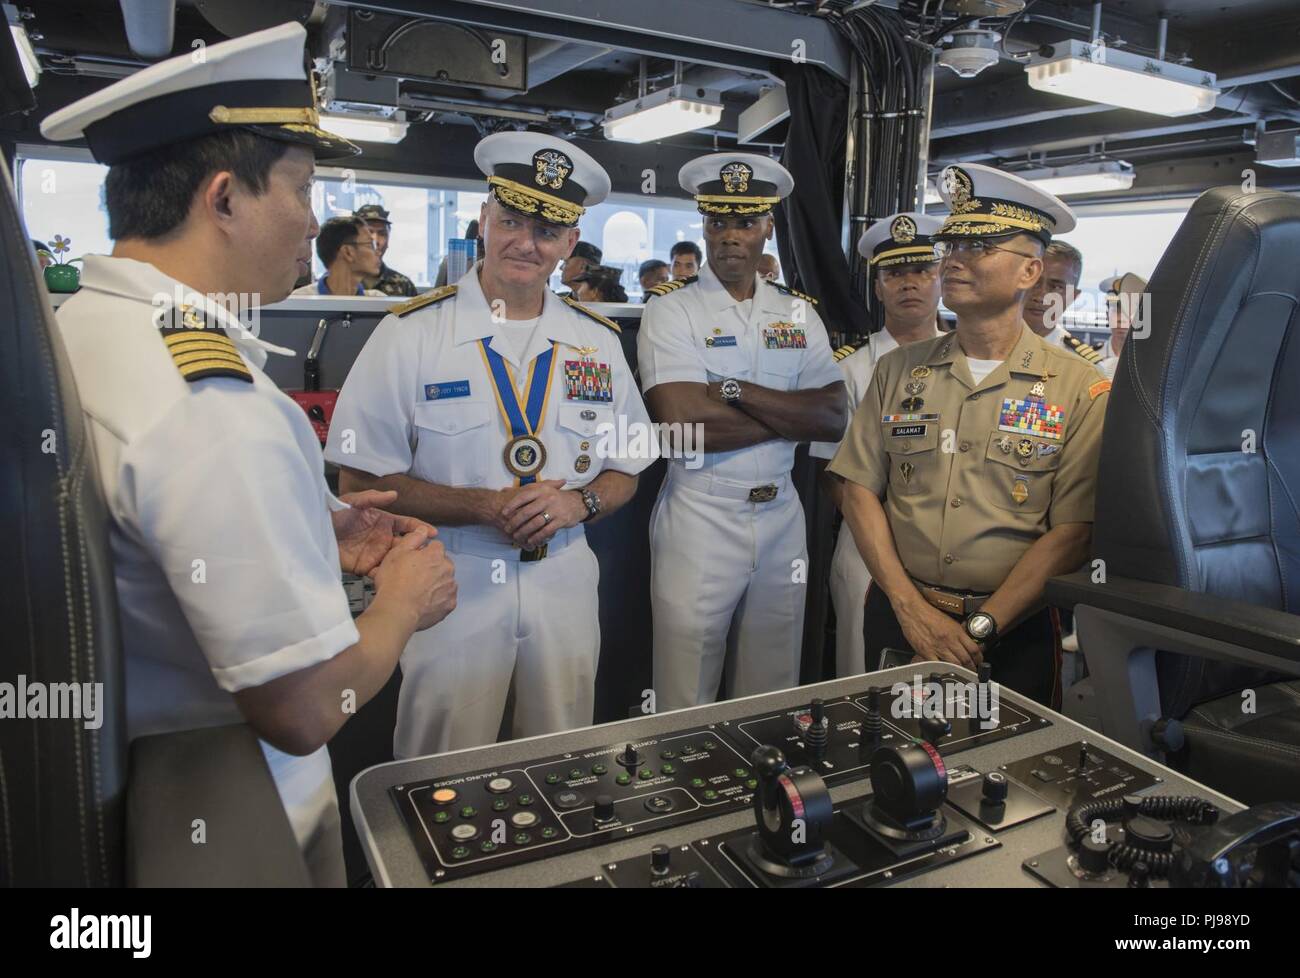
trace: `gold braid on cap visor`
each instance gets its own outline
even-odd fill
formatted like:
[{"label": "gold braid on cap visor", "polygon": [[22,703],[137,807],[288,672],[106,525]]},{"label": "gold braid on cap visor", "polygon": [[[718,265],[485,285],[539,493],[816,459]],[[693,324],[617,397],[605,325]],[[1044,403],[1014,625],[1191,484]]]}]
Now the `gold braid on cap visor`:
[{"label": "gold braid on cap visor", "polygon": [[888,250],[874,256],[868,261],[871,266],[885,266],[904,263],[920,263],[937,262],[939,259],[932,246],[915,246]]},{"label": "gold braid on cap visor", "polygon": [[574,226],[586,208],[502,177],[493,176],[487,179],[494,196],[504,205],[526,215],[535,216],[552,223],[568,226]]},{"label": "gold braid on cap visor", "polygon": [[730,214],[748,215],[766,213],[781,201],[781,197],[718,195],[696,195],[695,199],[700,213],[725,215]]},{"label": "gold braid on cap visor", "polygon": [[1028,208],[998,201],[991,201],[988,213],[973,213],[968,210],[959,214],[955,212],[947,218],[940,232],[944,235],[956,235],[977,236],[982,234],[999,233],[1015,230],[1022,230],[1036,233],[1046,231],[1050,233],[1056,222],[1049,216]]},{"label": "gold braid on cap visor", "polygon": [[319,128],[320,119],[317,110],[313,107],[243,107],[231,108],[218,104],[209,111],[209,118],[213,123],[239,125],[256,124],[295,123]]}]

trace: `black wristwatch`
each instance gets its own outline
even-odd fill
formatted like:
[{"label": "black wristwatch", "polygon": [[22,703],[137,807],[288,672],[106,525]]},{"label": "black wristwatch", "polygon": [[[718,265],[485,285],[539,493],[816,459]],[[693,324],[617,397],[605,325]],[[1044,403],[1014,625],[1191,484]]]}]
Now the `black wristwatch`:
[{"label": "black wristwatch", "polygon": [[726,403],[733,405],[739,403],[742,393],[742,388],[739,382],[733,378],[727,378],[721,382],[719,390],[721,400]]},{"label": "black wristwatch", "polygon": [[997,637],[998,631],[997,623],[991,614],[981,611],[977,611],[967,616],[963,621],[963,627],[969,637],[982,646],[990,645]]},{"label": "black wristwatch", "polygon": [[596,492],[588,488],[581,488],[580,495],[587,510],[587,514],[581,522],[586,522],[595,517],[601,510],[601,502],[600,498]]}]

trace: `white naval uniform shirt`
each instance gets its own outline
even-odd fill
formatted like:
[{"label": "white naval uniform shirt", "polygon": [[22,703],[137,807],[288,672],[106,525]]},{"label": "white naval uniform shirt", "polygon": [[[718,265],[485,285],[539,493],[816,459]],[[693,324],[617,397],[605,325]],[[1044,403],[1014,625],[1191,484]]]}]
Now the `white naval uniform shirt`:
[{"label": "white naval uniform shirt", "polygon": [[1098,367],[1108,380],[1113,380],[1118,366],[1120,354],[1115,351],[1113,334],[1108,339],[1102,352],[1105,356],[1098,362]]},{"label": "white naval uniform shirt", "polygon": [[[638,340],[638,363],[643,390],[647,391],[659,384],[679,382],[705,383],[734,377],[743,387],[746,381],[780,391],[817,389],[842,380],[839,365],[835,363],[826,330],[812,302],[785,292],[757,275],[753,302],[740,303],[731,296],[706,262],[696,281],[649,301],[643,314]],[[706,437],[701,471],[740,484],[755,486],[780,480],[791,472],[797,443],[782,438],[727,452],[709,452]],[[803,332],[804,347],[769,348],[764,335],[775,324]],[[673,459],[672,465],[685,466],[687,460]]]},{"label": "white naval uniform shirt", "polygon": [[[128,736],[133,737],[244,721],[231,694],[329,660],[360,640],[341,581],[338,547],[328,511],[344,507],[327,489],[319,445],[306,414],[261,371],[268,350],[291,353],[256,339],[222,309],[182,297],[190,290],[148,263],[91,255],[86,258],[79,292],[62,304],[57,317],[77,386],[112,521],[110,534],[125,656]],[[159,305],[175,301],[204,305],[210,321],[221,321],[253,376],[253,383],[221,376],[186,382],[158,332]],[[299,758],[262,745],[298,840],[304,845],[335,797],[327,748]]]},{"label": "white naval uniform shirt", "polygon": [[[504,449],[512,436],[502,415],[480,342],[482,338],[511,365],[523,404],[531,363],[555,343],[549,393],[539,435],[547,455],[537,480],[565,479],[567,489],[585,486],[606,468],[635,476],[658,457],[658,445],[650,436],[649,418],[624,356],[618,335],[546,290],[542,314],[522,357],[517,356],[503,323],[494,323],[475,267],[460,280],[456,294],[399,317],[391,314],[381,321],[359,355],[344,384],[333,415],[325,455],[331,462],[380,476],[398,473],[436,484],[459,488],[503,489],[518,484],[504,460]],[[611,400],[598,400],[569,395],[565,362],[581,363],[580,348],[594,349],[589,358],[610,369]],[[502,544],[510,541],[490,527],[468,528]]]}]

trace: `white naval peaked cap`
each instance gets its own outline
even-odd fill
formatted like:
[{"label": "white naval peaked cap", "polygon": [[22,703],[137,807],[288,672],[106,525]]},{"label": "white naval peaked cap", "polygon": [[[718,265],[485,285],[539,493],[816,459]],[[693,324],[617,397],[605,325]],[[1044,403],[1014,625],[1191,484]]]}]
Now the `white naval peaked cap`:
[{"label": "white naval peaked cap", "polygon": [[1063,201],[1021,177],[986,165],[965,163],[946,167],[938,180],[941,196],[951,212],[936,238],[940,240],[981,237],[988,238],[1027,233],[1036,236],[1046,245],[1052,236],[1072,231],[1076,224],[1074,213]]},{"label": "white naval peaked cap", "polygon": [[1146,280],[1134,273],[1129,272],[1103,280],[1099,285],[1100,291],[1109,294],[1107,298],[1127,294],[1140,294],[1145,293],[1148,284]]},{"label": "white naval peaked cap", "polygon": [[794,178],[782,164],[763,155],[750,153],[713,153],[689,161],[679,171],[678,180],[681,187],[693,195],[700,213],[726,215],[746,215],[767,213],[794,189]]},{"label": "white naval peaked cap", "polygon": [[904,212],[892,215],[875,223],[860,236],[857,247],[859,254],[873,266],[936,262],[940,259],[933,248],[933,236],[943,225],[943,219],[915,212]]},{"label": "white naval peaked cap", "polygon": [[488,178],[491,194],[504,206],[521,214],[566,227],[575,226],[586,208],[601,203],[610,194],[611,182],[608,173],[593,157],[569,141],[543,133],[520,131],[492,134],[482,139],[474,149],[474,162]]},{"label": "white naval peaked cap", "polygon": [[361,149],[342,137],[322,129],[305,60],[307,33],[301,24],[290,22],[183,54],[149,66],[44,118],[40,132],[54,142],[84,137],[97,161],[111,165],[170,145],[239,127],[276,140],[305,145],[319,158],[335,158],[359,154]]}]

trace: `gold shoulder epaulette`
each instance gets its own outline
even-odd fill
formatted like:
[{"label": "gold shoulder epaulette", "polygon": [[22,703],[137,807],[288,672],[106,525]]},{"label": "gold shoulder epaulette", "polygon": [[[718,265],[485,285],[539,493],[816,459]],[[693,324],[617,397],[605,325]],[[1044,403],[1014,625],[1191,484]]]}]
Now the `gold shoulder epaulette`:
[{"label": "gold shoulder epaulette", "polygon": [[772,282],[772,285],[784,294],[790,295],[804,300],[817,305],[819,301],[811,296],[793,289],[781,283]]},{"label": "gold shoulder epaulette", "polygon": [[220,327],[180,328],[161,328],[163,340],[179,371],[188,383],[214,377],[227,377],[253,383],[253,376],[228,335]]},{"label": "gold shoulder epaulette", "polygon": [[661,296],[693,283],[698,279],[698,275],[692,275],[684,278],[672,280],[668,282],[653,286],[646,290],[647,295],[652,296]]},{"label": "gold shoulder epaulette", "polygon": [[562,296],[562,301],[567,305],[597,322],[617,333],[621,333],[621,330],[617,323],[587,308],[577,301],[568,296]]},{"label": "gold shoulder epaulette", "polygon": [[858,350],[867,343],[866,337],[852,341],[836,349],[833,354],[833,358],[835,362],[839,362]]},{"label": "gold shoulder epaulette", "polygon": [[413,311],[444,300],[456,294],[458,286],[453,284],[434,289],[391,307],[387,311],[392,314],[401,317]]},{"label": "gold shoulder epaulette", "polygon": [[1090,345],[1079,340],[1074,337],[1067,334],[1062,343],[1069,349],[1090,363],[1097,364],[1101,358],[1097,351],[1093,349]]}]

